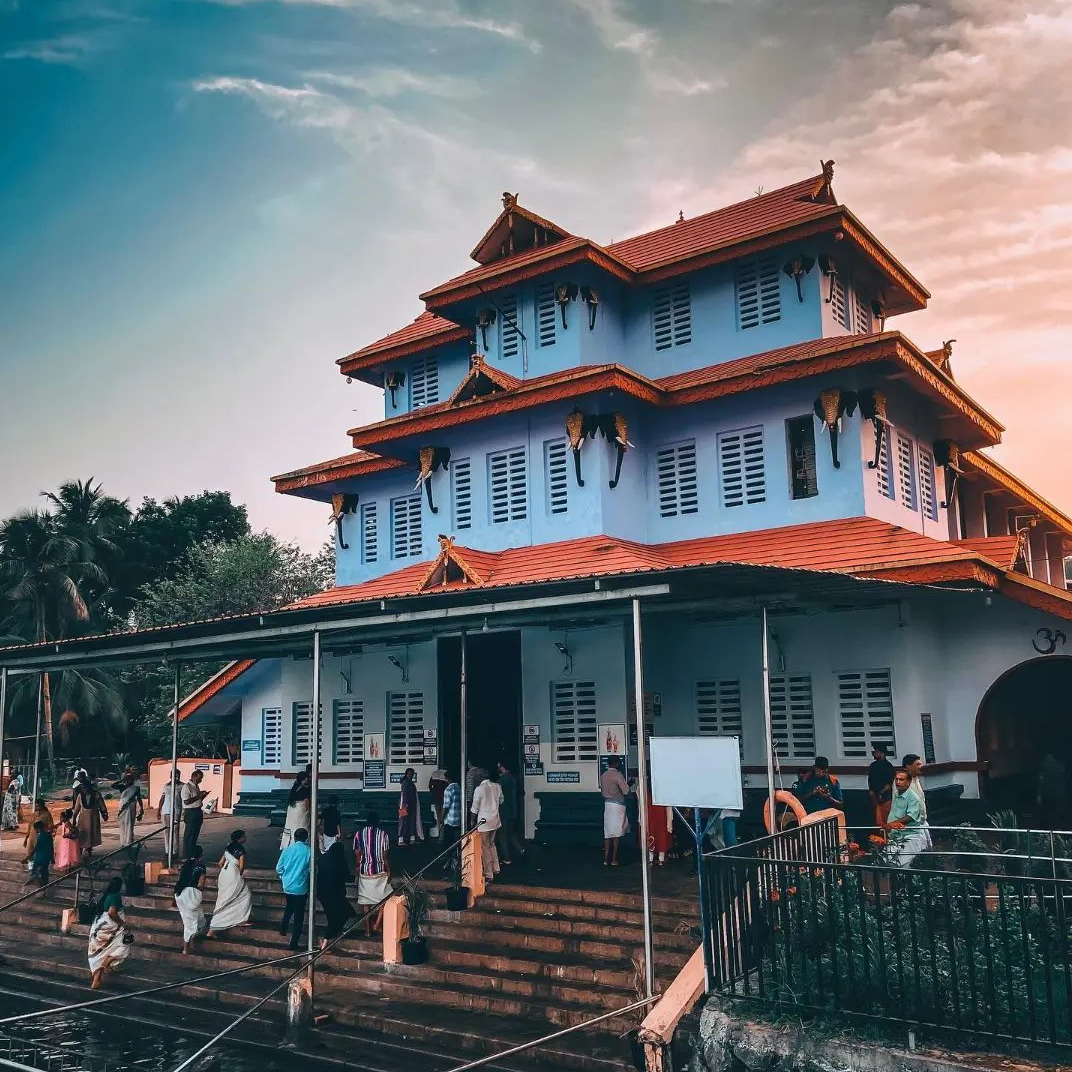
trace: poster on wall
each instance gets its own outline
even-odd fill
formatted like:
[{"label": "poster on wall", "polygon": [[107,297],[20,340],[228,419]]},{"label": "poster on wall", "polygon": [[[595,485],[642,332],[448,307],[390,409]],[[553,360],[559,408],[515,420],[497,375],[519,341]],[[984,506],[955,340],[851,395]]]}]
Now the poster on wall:
[{"label": "poster on wall", "polygon": [[[655,717],[660,717],[662,713],[662,705],[661,692],[644,692],[644,712],[646,720]],[[630,691],[627,700],[627,711],[630,724],[635,724],[636,718],[636,708],[635,695]]]},{"label": "poster on wall", "polygon": [[921,713],[921,721],[922,737],[924,752],[924,762],[929,765],[936,762],[936,756],[934,740],[932,714],[928,712]]},{"label": "poster on wall", "polygon": [[437,766],[438,762],[438,750],[437,729],[433,728],[430,729],[426,728],[424,732],[423,747],[423,761],[425,765]]},{"label": "poster on wall", "polygon": [[[638,741],[637,728],[635,724],[629,726],[629,742],[631,747],[638,747]],[[654,734],[654,725],[651,723],[646,723],[645,732],[646,741],[650,741]]]},{"label": "poster on wall", "polygon": [[365,733],[363,750],[364,762],[364,789],[386,789],[385,738],[385,733],[381,732]]},{"label": "poster on wall", "polygon": [[625,724],[599,724],[597,728],[599,753],[599,771],[601,776],[608,768],[611,756],[617,756],[620,761],[620,769],[627,778],[628,762],[627,758],[628,738]]}]

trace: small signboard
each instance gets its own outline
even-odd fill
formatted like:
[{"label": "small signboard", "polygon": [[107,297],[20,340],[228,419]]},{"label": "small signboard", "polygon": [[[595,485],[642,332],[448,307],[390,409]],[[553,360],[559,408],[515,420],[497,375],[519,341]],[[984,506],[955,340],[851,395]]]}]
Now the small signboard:
[{"label": "small signboard", "polygon": [[527,777],[538,777],[543,776],[545,771],[544,764],[538,759],[530,762],[527,757],[524,764],[524,775]]},{"label": "small signboard", "polygon": [[[662,715],[662,705],[661,692],[645,692],[644,697],[644,710],[645,720]],[[630,692],[627,699],[627,709],[629,722],[635,724],[636,718],[636,709],[635,694]]]},{"label": "small signboard", "polygon": [[651,739],[651,765],[652,799],[655,804],[681,808],[727,809],[743,810],[743,790],[739,739],[735,737],[662,737]]},{"label": "small signboard", "polygon": [[[638,747],[638,741],[637,728],[634,722],[629,728],[629,742],[631,747]],[[654,734],[654,726],[650,723],[646,723],[645,732],[646,741],[650,741]]]},{"label": "small signboard", "polygon": [[424,732],[423,751],[423,764],[435,766],[438,762],[438,753],[437,730],[426,728]]},{"label": "small signboard", "polygon": [[924,762],[929,765],[936,762],[932,715],[930,712],[921,713],[921,719],[922,737],[924,752]]},{"label": "small signboard", "polygon": [[385,733],[381,732],[365,733],[363,746],[364,766],[364,789],[386,789],[385,738]]},{"label": "small signboard", "polygon": [[242,744],[242,752],[259,752],[261,749],[261,741],[258,739],[243,739]]},{"label": "small signboard", "polygon": [[196,763],[193,770],[209,772],[212,766],[210,763]]},{"label": "small signboard", "polygon": [[525,745],[539,745],[540,741],[540,728],[539,724],[524,724],[522,742]]},{"label": "small signboard", "polygon": [[390,775],[390,781],[392,785],[396,784],[400,785],[403,779],[404,772],[395,772]]},{"label": "small signboard", "polygon": [[222,764],[213,764],[212,769],[212,774],[221,774],[223,769]]},{"label": "small signboard", "polygon": [[550,771],[546,773],[546,779],[549,784],[579,784],[580,780],[580,773],[577,771]]}]

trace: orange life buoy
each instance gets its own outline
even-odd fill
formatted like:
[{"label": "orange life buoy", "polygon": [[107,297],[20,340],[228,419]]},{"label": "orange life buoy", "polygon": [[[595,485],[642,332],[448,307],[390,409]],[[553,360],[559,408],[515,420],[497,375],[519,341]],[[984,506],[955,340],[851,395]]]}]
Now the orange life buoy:
[{"label": "orange life buoy", "polygon": [[[792,813],[798,825],[802,824],[807,814],[805,809],[799,800],[790,792],[778,789],[774,794],[774,800],[778,803],[784,804]],[[764,823],[768,833],[775,833],[771,812],[770,797],[764,803],[763,813]]]}]

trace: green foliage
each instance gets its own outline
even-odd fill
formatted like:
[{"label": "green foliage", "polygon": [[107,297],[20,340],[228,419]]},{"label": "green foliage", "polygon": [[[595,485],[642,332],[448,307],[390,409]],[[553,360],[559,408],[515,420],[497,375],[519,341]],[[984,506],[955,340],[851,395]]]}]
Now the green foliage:
[{"label": "green foliage", "polygon": [[406,874],[402,881],[402,893],[406,906],[410,938],[415,939],[422,937],[431,912],[435,906],[434,899],[423,882]]}]

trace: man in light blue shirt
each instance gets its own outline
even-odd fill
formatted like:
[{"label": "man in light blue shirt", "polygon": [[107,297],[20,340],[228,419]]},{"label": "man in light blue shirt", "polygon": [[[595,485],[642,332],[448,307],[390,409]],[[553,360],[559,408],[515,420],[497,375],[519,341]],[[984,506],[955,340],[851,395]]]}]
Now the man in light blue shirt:
[{"label": "man in light blue shirt", "polygon": [[281,879],[286,905],[279,931],[280,935],[286,935],[289,922],[293,919],[293,926],[290,949],[296,951],[302,949],[301,940],[308,900],[310,859],[311,852],[308,842],[308,832],[305,828],[294,831],[292,843],[281,853],[276,870]]}]

